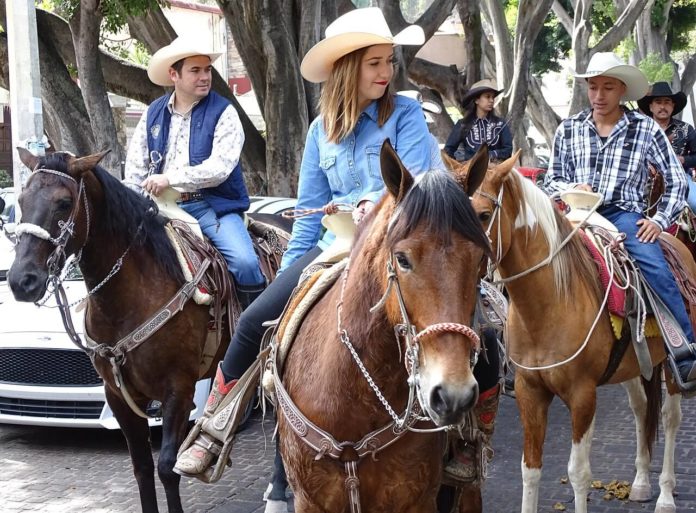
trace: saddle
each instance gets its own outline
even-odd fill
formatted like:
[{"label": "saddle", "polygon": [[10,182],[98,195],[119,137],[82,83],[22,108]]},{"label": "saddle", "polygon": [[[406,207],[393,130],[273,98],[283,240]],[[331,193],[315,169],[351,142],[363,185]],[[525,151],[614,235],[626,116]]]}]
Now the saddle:
[{"label": "saddle", "polygon": [[[645,281],[625,250],[622,243],[623,235],[607,220],[595,212],[596,208],[588,208],[588,197],[595,194],[581,191],[582,195],[565,195],[561,198],[571,209],[566,216],[575,227],[579,223],[584,227],[580,231],[586,246],[597,266],[603,290],[610,286],[608,293],[607,304],[615,337],[618,342],[619,349],[612,352],[611,361],[601,382],[608,381],[618,365],[629,341],[633,341],[643,377],[650,380],[653,366],[645,339],[661,335],[669,352],[677,361],[681,352],[687,350],[688,344],[677,322]],[[693,327],[696,328],[696,277],[690,275],[683,267],[676,245],[678,239],[667,233],[662,233],[658,239],[668,265],[679,287]],[[611,275],[605,254],[611,258],[615,272]],[[649,309],[654,316],[645,317]],[[674,377],[682,388],[678,375]],[[638,325],[640,321],[644,322],[643,326]],[[625,328],[626,321],[630,329]]]},{"label": "saddle", "polygon": [[[154,199],[160,210],[160,214],[169,219],[167,231],[179,258],[185,278],[189,282],[207,260],[210,264],[197,285],[193,298],[198,304],[211,305],[211,319],[205,346],[199,368],[199,377],[205,376],[210,368],[221,341],[222,325],[223,317],[227,317],[228,328],[231,333],[241,313],[241,307],[224,258],[203,235],[197,220],[182,209],[176,202],[181,193],[169,187],[163,194]],[[256,253],[259,259],[261,270],[268,283],[274,279],[278,269],[290,235],[283,231],[268,224],[245,217],[246,224]]]}]

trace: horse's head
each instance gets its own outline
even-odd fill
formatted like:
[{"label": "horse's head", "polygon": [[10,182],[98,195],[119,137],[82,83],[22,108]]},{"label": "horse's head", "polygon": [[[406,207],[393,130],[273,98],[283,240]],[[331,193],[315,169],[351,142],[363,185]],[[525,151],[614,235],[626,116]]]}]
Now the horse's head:
[{"label": "horse's head", "polygon": [[16,299],[20,301],[37,301],[45,294],[49,276],[60,271],[68,255],[75,253],[83,247],[88,236],[89,215],[83,178],[84,174],[94,168],[107,152],[79,158],[64,152],[58,152],[46,157],[36,157],[27,150],[18,148],[20,159],[32,172],[18,200],[23,218],[16,228],[17,242],[15,250],[15,259],[8,273],[8,283]]},{"label": "horse's head", "polygon": [[[389,323],[397,327],[407,344],[407,367],[415,379],[419,399],[425,411],[437,425],[458,424],[478,398],[478,386],[472,371],[480,347],[478,337],[468,326],[472,321],[477,299],[477,286],[480,265],[488,248],[487,240],[468,198],[451,174],[441,171],[431,171],[414,179],[404,167],[387,140],[381,151],[381,168],[388,195],[378,206],[372,222],[386,227],[386,233],[382,230],[371,230],[376,235],[372,245],[379,248],[377,261],[386,263],[386,272],[382,273],[386,300],[385,309]],[[412,368],[409,359],[415,360]]]},{"label": "horse's head", "polygon": [[510,246],[515,223],[519,209],[519,204],[509,199],[503,206],[503,186],[508,179],[515,163],[519,157],[519,149],[512,157],[492,167],[481,166],[480,162],[483,156],[480,150],[471,160],[461,164],[455,162],[451,164],[453,172],[457,180],[465,189],[472,199],[472,204],[477,215],[492,242],[495,257],[499,260],[506,254]]}]

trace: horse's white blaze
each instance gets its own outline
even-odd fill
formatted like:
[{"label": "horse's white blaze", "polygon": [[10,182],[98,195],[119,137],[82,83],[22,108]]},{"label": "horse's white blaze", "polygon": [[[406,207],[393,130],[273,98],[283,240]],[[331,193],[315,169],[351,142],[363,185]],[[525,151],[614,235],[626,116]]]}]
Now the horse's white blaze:
[{"label": "horse's white blaze", "polygon": [[676,436],[682,419],[681,402],[682,394],[668,395],[662,407],[662,418],[665,442],[665,446],[663,458],[663,465],[659,480],[660,488],[660,493],[656,505],[656,511],[669,512],[676,511],[673,493],[676,483],[676,479],[674,469],[674,457],[676,441]]},{"label": "horse's white blaze", "polygon": [[637,501],[649,500],[652,494],[649,476],[649,472],[650,456],[647,445],[644,440],[644,425],[647,412],[647,399],[641,384],[640,377],[621,383],[627,392],[629,400],[629,405],[634,413],[637,445],[635,464],[636,468],[636,475],[631,487],[630,500]]},{"label": "horse's white blaze", "polygon": [[568,476],[574,491],[576,513],[587,513],[587,494],[589,490],[591,478],[590,454],[595,421],[594,416],[591,424],[579,443],[573,443],[568,466]]},{"label": "horse's white blaze", "polygon": [[523,495],[522,500],[521,513],[537,513],[539,485],[541,478],[541,468],[530,468],[525,464],[523,455],[521,464],[523,487]]}]

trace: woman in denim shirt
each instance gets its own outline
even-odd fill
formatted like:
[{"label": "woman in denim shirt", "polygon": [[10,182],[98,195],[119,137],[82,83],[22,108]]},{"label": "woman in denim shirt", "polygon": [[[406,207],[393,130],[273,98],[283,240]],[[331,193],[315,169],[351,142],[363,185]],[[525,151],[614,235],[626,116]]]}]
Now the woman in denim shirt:
[{"label": "woman in denim shirt", "polygon": [[[319,104],[320,116],[309,126],[299,177],[297,209],[318,209],[331,202],[349,203],[356,207],[353,217],[357,224],[382,196],[384,186],[380,173],[379,154],[383,141],[388,138],[407,169],[416,176],[431,169],[430,136],[419,102],[392,94],[390,83],[393,76],[393,47],[398,44],[424,44],[424,34],[421,28],[412,25],[393,37],[379,8],[355,9],[340,17],[326,28],[326,38],[318,43],[306,54],[301,66],[302,77],[311,82],[324,83]],[[330,232],[321,239],[321,213],[297,219],[277,278],[242,314],[227,352],[218,369],[204,415],[208,418],[256,358],[264,329],[261,323],[280,316],[304,268],[316,258],[334,238]],[[221,443],[208,434],[201,434],[196,442],[179,456],[174,470],[181,474],[196,476],[209,467],[214,457],[209,447]],[[243,415],[243,406],[231,415],[229,422],[234,426]],[[438,167],[445,169],[440,160]]]}]

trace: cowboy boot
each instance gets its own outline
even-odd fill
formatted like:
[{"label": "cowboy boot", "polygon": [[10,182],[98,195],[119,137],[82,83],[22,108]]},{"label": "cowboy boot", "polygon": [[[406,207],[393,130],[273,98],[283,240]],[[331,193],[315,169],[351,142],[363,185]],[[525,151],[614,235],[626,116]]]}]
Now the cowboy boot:
[{"label": "cowboy boot", "polygon": [[494,430],[495,419],[497,414],[500,392],[500,385],[498,384],[481,394],[474,408],[474,416],[475,426],[473,440],[465,440],[459,437],[453,441],[450,453],[450,459],[447,463],[444,470],[445,474],[457,481],[470,482],[479,481],[485,479],[488,464],[493,456],[493,450],[490,443]]},{"label": "cowboy boot", "polygon": [[[199,430],[198,435],[192,445],[179,454],[174,468],[175,472],[185,475],[199,474],[205,471],[210,465],[214,458],[219,452],[219,445],[218,441],[213,439],[203,432]],[[221,368],[221,364],[218,365],[211,392],[206,403],[203,413],[203,417],[196,424],[195,429],[211,418],[223,400],[232,389],[238,380],[233,379],[225,383],[225,378]]]}]

